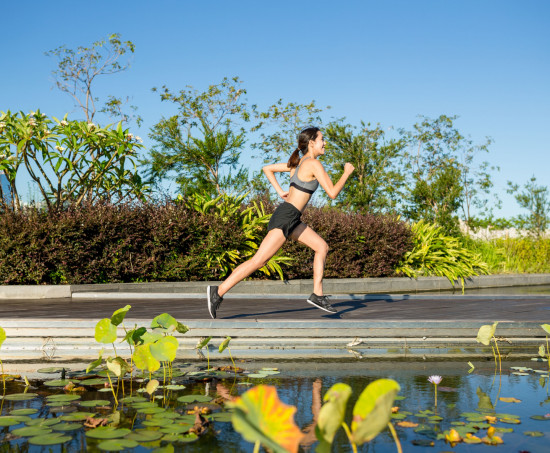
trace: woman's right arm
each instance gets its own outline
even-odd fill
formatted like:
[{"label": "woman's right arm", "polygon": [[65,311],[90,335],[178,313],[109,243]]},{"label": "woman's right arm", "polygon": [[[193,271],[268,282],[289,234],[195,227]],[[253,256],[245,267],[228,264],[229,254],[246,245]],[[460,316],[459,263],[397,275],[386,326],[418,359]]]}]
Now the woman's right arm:
[{"label": "woman's right arm", "polygon": [[288,192],[283,191],[275,176],[274,172],[289,172],[290,168],[288,167],[287,163],[278,163],[265,166],[262,169],[267,178],[274,188],[278,194],[280,196],[284,199],[288,194]]},{"label": "woman's right arm", "polygon": [[333,184],[329,176],[322,165],[319,161],[315,160],[315,161],[311,163],[313,172],[314,175],[329,197],[329,198],[334,199],[336,198],[343,188],[347,180],[355,168],[351,163],[346,163],[344,166],[344,172],[336,184]]}]

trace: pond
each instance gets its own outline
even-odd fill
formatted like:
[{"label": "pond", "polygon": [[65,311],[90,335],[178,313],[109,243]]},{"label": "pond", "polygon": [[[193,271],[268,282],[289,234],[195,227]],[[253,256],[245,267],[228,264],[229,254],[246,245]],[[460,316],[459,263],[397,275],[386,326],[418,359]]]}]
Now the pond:
[{"label": "pond", "polygon": [[[441,437],[453,427],[465,438],[467,431],[480,438],[487,437],[488,428],[493,427],[503,443],[497,447],[498,451],[544,451],[548,442],[550,431],[550,409],[548,365],[543,359],[503,361],[501,374],[495,371],[495,361],[477,358],[457,361],[412,361],[366,360],[262,362],[258,361],[238,361],[236,365],[246,371],[236,375],[220,368],[229,361],[210,362],[211,371],[206,371],[206,361],[187,363],[174,361],[172,379],[163,389],[164,372],[154,374],[162,385],[153,392],[152,402],[145,388],[147,379],[124,380],[124,398],[121,385],[118,394],[119,406],[114,410],[114,397],[104,370],[98,373],[97,369],[78,382],[73,377],[84,377],[82,370],[72,370],[68,363],[65,377],[86,390],[79,392],[63,390],[64,382],[50,382],[62,378],[60,370],[44,369],[40,380],[33,380],[28,387],[21,379],[7,383],[0,420],[0,452],[17,451],[40,452],[116,451],[122,449],[129,451],[252,452],[254,447],[236,432],[231,422],[231,415],[225,405],[227,399],[245,392],[258,384],[274,385],[282,402],[296,407],[295,422],[305,434],[299,451],[314,451],[317,444],[313,427],[325,394],[332,385],[339,382],[348,384],[352,391],[345,419],[350,424],[353,405],[364,388],[376,379],[389,378],[398,382],[401,388],[396,400],[392,422],[405,452],[456,451],[493,451],[489,445],[449,444]],[[370,442],[357,448],[362,452],[396,452],[396,447],[389,430],[385,429]],[[185,434],[196,424],[195,406],[210,424],[201,436]],[[344,432],[341,428],[336,434],[332,451],[340,452],[352,451]],[[435,388],[427,379],[432,375],[443,376],[437,391],[437,406],[435,406]],[[115,437],[122,434],[124,441],[106,442],[96,437]],[[99,425],[103,423],[114,426],[103,431],[82,425]],[[35,435],[49,435],[41,442]],[[34,445],[47,443],[48,438],[53,446]]]}]

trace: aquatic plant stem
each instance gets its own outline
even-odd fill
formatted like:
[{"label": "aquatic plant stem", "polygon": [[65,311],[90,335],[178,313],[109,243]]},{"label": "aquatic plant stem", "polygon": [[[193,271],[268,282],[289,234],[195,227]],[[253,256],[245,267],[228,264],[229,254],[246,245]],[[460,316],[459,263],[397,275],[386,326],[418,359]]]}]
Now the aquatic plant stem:
[{"label": "aquatic plant stem", "polygon": [[437,408],[437,384],[434,384],[435,400],[435,408]]},{"label": "aquatic plant stem", "polygon": [[345,429],[344,430],[352,447],[353,452],[356,453],[357,453],[357,447],[355,443],[353,442],[350,430],[348,426],[345,422],[344,423],[343,421],[341,426]]},{"label": "aquatic plant stem", "polygon": [[5,381],[5,375],[3,367],[3,363],[0,359],[0,364],[2,375],[3,389],[5,395],[6,386]]},{"label": "aquatic plant stem", "polygon": [[[107,378],[108,378],[112,393],[115,400],[115,408],[118,407],[118,402],[117,395],[116,395],[112,385],[112,383],[109,372],[107,372]],[[117,388],[118,390],[118,385]]]},{"label": "aquatic plant stem", "polygon": [[231,361],[232,361],[234,367],[234,371],[236,375],[237,373],[237,368],[235,363],[232,357],[231,351],[229,347],[226,349],[228,349]]},{"label": "aquatic plant stem", "polygon": [[388,426],[390,430],[396,444],[397,449],[398,453],[403,453],[402,447],[397,435],[397,434],[393,425],[391,422],[388,422]]},{"label": "aquatic plant stem", "polygon": [[260,442],[258,439],[255,443],[253,453],[259,453],[260,449]]}]

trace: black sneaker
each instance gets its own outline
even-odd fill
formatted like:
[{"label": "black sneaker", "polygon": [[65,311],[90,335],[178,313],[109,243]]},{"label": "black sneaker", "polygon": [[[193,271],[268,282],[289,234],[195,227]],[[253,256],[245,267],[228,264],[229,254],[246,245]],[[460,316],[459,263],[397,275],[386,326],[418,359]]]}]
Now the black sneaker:
[{"label": "black sneaker", "polygon": [[314,293],[312,293],[310,297],[307,300],[307,302],[327,312],[332,313],[337,313],[337,310],[333,307],[332,307],[328,301],[328,296],[318,296]]},{"label": "black sneaker", "polygon": [[223,300],[223,298],[219,296],[218,291],[218,286],[207,286],[207,303],[209,312],[212,318],[216,319],[216,312]]}]

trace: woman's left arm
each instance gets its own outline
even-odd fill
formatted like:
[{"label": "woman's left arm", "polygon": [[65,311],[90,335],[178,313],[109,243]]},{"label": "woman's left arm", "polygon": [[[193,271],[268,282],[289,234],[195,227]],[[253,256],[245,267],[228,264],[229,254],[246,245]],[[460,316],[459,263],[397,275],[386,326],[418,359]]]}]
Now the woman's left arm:
[{"label": "woman's left arm", "polygon": [[277,163],[275,164],[271,164],[263,167],[262,169],[267,178],[274,188],[280,197],[281,196],[284,200],[288,196],[288,192],[283,190],[277,180],[274,173],[277,172],[289,172],[290,170],[287,163]]}]

